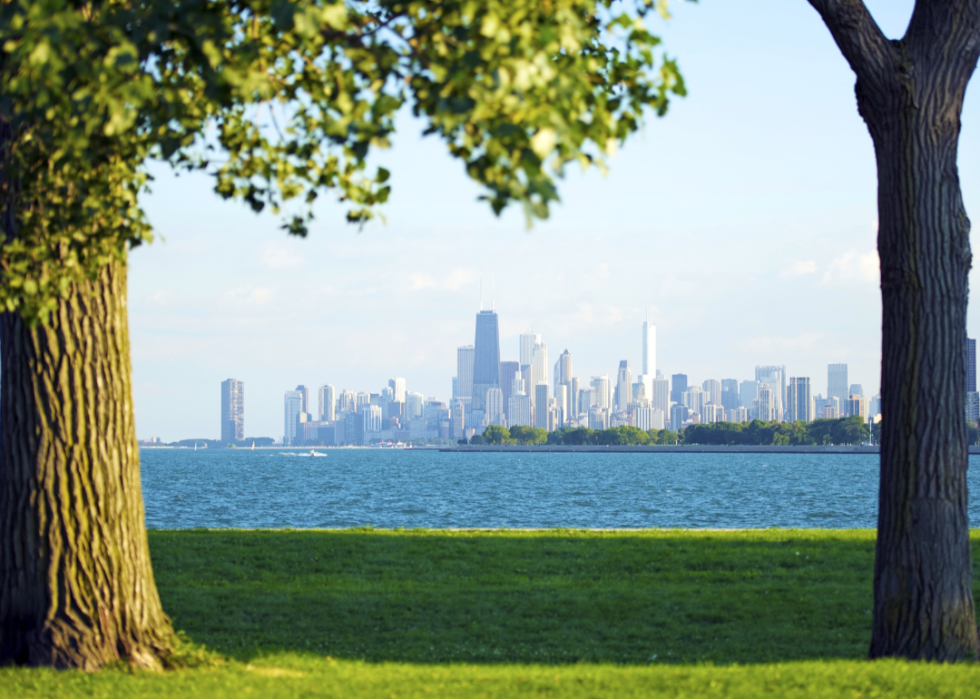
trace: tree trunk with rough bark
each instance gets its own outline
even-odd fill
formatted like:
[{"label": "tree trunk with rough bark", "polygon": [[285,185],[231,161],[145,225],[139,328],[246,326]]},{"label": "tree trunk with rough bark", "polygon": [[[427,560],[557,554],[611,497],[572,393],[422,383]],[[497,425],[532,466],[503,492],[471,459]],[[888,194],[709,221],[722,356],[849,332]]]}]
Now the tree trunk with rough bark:
[{"label": "tree trunk with rough bark", "polygon": [[878,535],[876,549],[871,657],[895,656],[948,662],[977,657],[980,647],[972,590],[972,570],[967,506],[966,353],[966,316],[970,265],[969,222],[962,202],[957,167],[957,149],[963,98],[980,50],[980,2],[976,0],[918,0],[906,36],[898,42],[886,39],[860,0],[812,0],[857,76],[857,105],[874,142],[877,166],[882,303],[882,423]]},{"label": "tree trunk with rough bark", "polygon": [[76,285],[45,326],[30,327],[15,313],[0,314],[0,353],[3,357],[0,390],[0,662],[93,670],[119,659],[140,667],[158,667],[169,657],[174,639],[170,621],[163,612],[152,573],[146,532],[131,392],[125,263],[110,263],[93,282]]}]

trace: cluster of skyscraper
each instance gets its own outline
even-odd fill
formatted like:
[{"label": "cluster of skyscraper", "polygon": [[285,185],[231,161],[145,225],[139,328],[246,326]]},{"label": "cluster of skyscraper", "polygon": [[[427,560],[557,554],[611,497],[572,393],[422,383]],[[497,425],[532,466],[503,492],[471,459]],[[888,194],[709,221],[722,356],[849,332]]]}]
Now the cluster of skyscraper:
[{"label": "cluster of skyscraper", "polygon": [[810,377],[787,377],[786,366],[756,366],[754,380],[739,381],[735,379],[707,380],[700,386],[688,386],[687,375],[675,374],[672,378],[670,425],[674,431],[690,423],[733,422],[744,422],[754,419],[766,421],[797,421],[810,422],[816,419],[859,415],[866,420],[878,411],[878,399],[866,400],[861,384],[848,384],[847,364],[829,364],[828,369],[828,394],[826,398],[819,394],[812,395]]},{"label": "cluster of skyscraper", "polygon": [[847,364],[833,364],[828,367],[828,398],[812,394],[810,377],[787,377],[786,366],[757,366],[754,380],[740,382],[736,379],[706,380],[700,386],[688,385],[687,374],[674,374],[669,381],[656,367],[656,328],[647,321],[643,324],[641,338],[641,373],[634,379],[628,359],[620,361],[614,380],[608,375],[593,376],[586,385],[572,373],[572,356],[566,348],[552,367],[547,346],[540,335],[530,330],[520,335],[519,361],[500,361],[495,377],[490,360],[499,356],[496,313],[482,310],[477,317],[476,344],[459,348],[451,404],[451,431],[454,438],[480,433],[489,425],[526,425],[547,429],[584,426],[597,430],[626,424],[643,429],[680,429],[689,424],[721,421],[744,422],[757,418],[768,421],[811,421],[817,417],[860,415],[866,420],[870,409],[860,384],[847,385]]},{"label": "cluster of skyscraper", "polygon": [[[474,344],[459,347],[449,404],[407,390],[405,378],[393,378],[378,393],[337,390],[329,384],[318,389],[318,411],[313,414],[306,385],[285,393],[283,444],[359,445],[391,441],[414,441],[472,437],[491,425],[528,425],[548,430],[584,426],[597,430],[627,424],[644,430],[669,428],[676,431],[692,423],[743,422],[758,418],[767,421],[800,421],[858,415],[866,420],[880,412],[878,396],[868,402],[860,384],[848,384],[847,364],[828,364],[827,397],[812,394],[810,377],[788,376],[785,365],[756,366],[754,380],[710,379],[694,386],[682,372],[667,378],[656,367],[656,327],[647,321],[642,324],[640,374],[633,376],[629,360],[620,360],[616,376],[597,375],[584,382],[574,375],[572,355],[566,348],[552,365],[542,335],[529,330],[519,336],[519,358],[501,360],[498,316],[494,309],[477,313]],[[231,378],[222,383],[222,442],[241,441],[244,431],[244,383]],[[975,387],[975,342],[970,340],[973,383],[967,408],[980,416],[980,398]]]},{"label": "cluster of skyscraper", "polygon": [[453,393],[451,403],[451,433],[455,439],[481,432],[489,425],[526,425],[552,430],[565,426],[585,424],[595,428],[605,428],[623,419],[647,429],[658,427],[662,428],[669,401],[669,383],[655,372],[656,328],[647,321],[643,325],[641,361],[642,373],[633,381],[628,361],[621,362],[614,390],[608,375],[594,376],[586,386],[574,375],[572,355],[566,348],[551,365],[548,346],[539,334],[529,330],[519,336],[519,359],[500,361],[498,319],[495,311],[481,311],[477,316],[475,344],[457,348],[457,375],[453,380]]},{"label": "cluster of skyscraper", "polygon": [[285,393],[283,443],[289,445],[317,444],[330,445],[362,445],[386,441],[411,441],[449,438],[449,410],[445,404],[432,398],[425,400],[423,394],[407,391],[405,378],[392,378],[378,393],[366,392],[354,392],[343,389],[338,392],[329,384],[321,386],[318,391],[318,412],[315,418],[310,407],[308,389],[302,385]]}]

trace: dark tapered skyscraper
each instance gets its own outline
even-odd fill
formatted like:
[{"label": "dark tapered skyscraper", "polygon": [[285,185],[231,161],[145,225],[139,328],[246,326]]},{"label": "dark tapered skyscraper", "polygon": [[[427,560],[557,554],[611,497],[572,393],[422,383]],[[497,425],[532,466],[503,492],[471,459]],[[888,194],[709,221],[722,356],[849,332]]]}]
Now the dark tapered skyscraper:
[{"label": "dark tapered skyscraper", "polygon": [[492,388],[499,388],[499,369],[500,371],[498,316],[494,311],[480,311],[476,317],[476,327],[474,349],[472,410],[477,411],[486,411],[486,392]]}]

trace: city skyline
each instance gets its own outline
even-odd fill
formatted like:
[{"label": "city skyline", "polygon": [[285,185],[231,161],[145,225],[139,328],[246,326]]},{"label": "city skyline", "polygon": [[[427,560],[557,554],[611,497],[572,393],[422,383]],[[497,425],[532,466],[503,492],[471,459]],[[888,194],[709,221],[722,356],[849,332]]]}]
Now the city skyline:
[{"label": "city skyline", "polygon": [[[503,358],[513,358],[518,336],[530,326],[547,340],[551,365],[565,347],[573,351],[579,378],[613,373],[625,357],[636,375],[642,367],[636,337],[648,310],[660,336],[657,363],[666,376],[681,370],[693,377],[752,379],[755,365],[785,365],[791,374],[812,377],[814,393],[825,393],[826,363],[845,362],[868,396],[877,393],[880,356],[880,293],[875,252],[876,204],[873,147],[853,102],[853,76],[811,7],[763,1],[751,18],[728,3],[678,5],[663,37],[680,60],[691,94],[674,102],[666,119],[654,119],[612,159],[609,175],[568,173],[549,221],[528,230],[518,209],[495,218],[435,138],[422,138],[410,116],[399,117],[399,133],[378,160],[392,171],[392,195],[381,220],[359,229],[342,224],[342,211],[324,196],[306,240],[284,236],[278,218],[219,200],[207,179],[150,169],[157,178],[146,208],[159,242],[132,251],[129,278],[136,420],[140,434],[179,438],[213,424],[215,384],[230,376],[246,377],[249,388],[248,431],[275,435],[282,420],[279,392],[301,383],[377,387],[397,374],[424,395],[447,395],[460,337],[472,335],[470,314],[479,304],[479,277],[495,276]],[[738,88],[734,66],[761,62],[775,69],[775,87],[760,96]],[[963,156],[960,171],[968,214],[980,210],[980,162]],[[878,1],[871,9],[891,35],[904,29],[910,3]],[[970,153],[978,139],[976,87],[967,92],[961,153]],[[980,306],[969,306],[969,327],[978,328]],[[772,38],[789,27],[793,42]]]},{"label": "city skyline", "polygon": [[[523,424],[552,430],[566,425],[602,428],[618,424],[678,429],[690,419],[700,422],[764,420],[803,421],[854,414],[873,415],[878,409],[877,396],[865,395],[861,384],[848,384],[848,366],[842,363],[827,363],[827,390],[823,395],[812,391],[812,377],[788,376],[786,365],[755,365],[755,380],[705,378],[699,387],[697,378],[681,372],[667,378],[658,370],[657,376],[633,375],[629,359],[620,360],[616,374],[595,375],[583,383],[574,372],[573,355],[566,347],[557,358],[549,376],[547,346],[542,335],[529,329],[519,336],[518,361],[503,359],[498,332],[499,318],[495,311],[480,310],[476,315],[474,344],[457,347],[457,376],[452,377],[452,393],[448,401],[410,390],[405,377],[391,377],[377,393],[371,387],[337,388],[332,384],[319,385],[315,412],[308,387],[302,384],[284,392],[282,435],[259,435],[292,444],[314,441],[322,425],[354,419],[358,436],[395,428],[388,417],[398,417],[400,430],[407,430],[411,420],[428,420],[430,431],[425,433],[425,423],[414,427],[412,439],[434,439],[478,433],[489,424]],[[244,416],[244,381],[229,378],[221,383],[221,441],[241,441]],[[639,342],[642,365],[650,369],[656,352],[656,327],[644,319]],[[967,341],[968,364],[975,361],[975,341]],[[439,419],[449,420],[446,434],[439,434]],[[429,417],[429,405],[441,412],[434,423]],[[845,398],[833,395],[846,385]],[[480,384],[472,380],[478,373]],[[477,371],[478,360],[484,365]]]}]

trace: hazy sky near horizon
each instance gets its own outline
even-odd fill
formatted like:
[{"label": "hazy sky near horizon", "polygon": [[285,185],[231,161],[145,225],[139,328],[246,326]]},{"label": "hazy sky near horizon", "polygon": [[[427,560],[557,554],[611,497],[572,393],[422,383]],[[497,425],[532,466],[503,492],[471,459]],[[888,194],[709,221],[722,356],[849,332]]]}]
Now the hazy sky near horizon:
[{"label": "hazy sky near horizon", "polygon": [[[880,324],[873,147],[855,106],[853,76],[818,16],[805,0],[706,1],[672,5],[674,20],[654,26],[685,75],[690,94],[619,149],[608,175],[569,173],[549,221],[527,230],[519,209],[495,218],[475,187],[437,139],[421,137],[421,124],[404,115],[392,148],[375,159],[392,171],[393,193],[381,221],[359,230],[344,223],[340,206],[323,204],[307,240],[288,238],[275,215],[254,216],[243,204],[222,201],[204,176],[176,177],[156,167],[154,192],[143,201],[161,240],[132,253],[129,286],[136,415],[140,438],[218,437],[221,381],[232,376],[246,382],[246,435],[282,437],[284,392],[305,383],[314,397],[319,385],[378,392],[392,376],[406,377],[408,389],[448,401],[458,345],[472,344],[482,273],[484,305],[490,307],[493,277],[503,359],[518,359],[518,334],[530,326],[547,341],[551,365],[567,347],[579,379],[614,373],[623,358],[639,373],[640,329],[647,309],[658,330],[658,368],[666,375],[685,372],[693,383],[710,378],[753,378],[756,364],[785,364],[790,376],[811,376],[814,393],[826,393],[827,363],[847,362],[852,383],[861,383],[869,397],[879,390]],[[964,109],[959,163],[966,208],[976,222],[980,216],[980,111],[975,78]],[[913,0],[867,0],[887,36],[903,35]],[[970,306],[971,336],[979,318]]]}]

